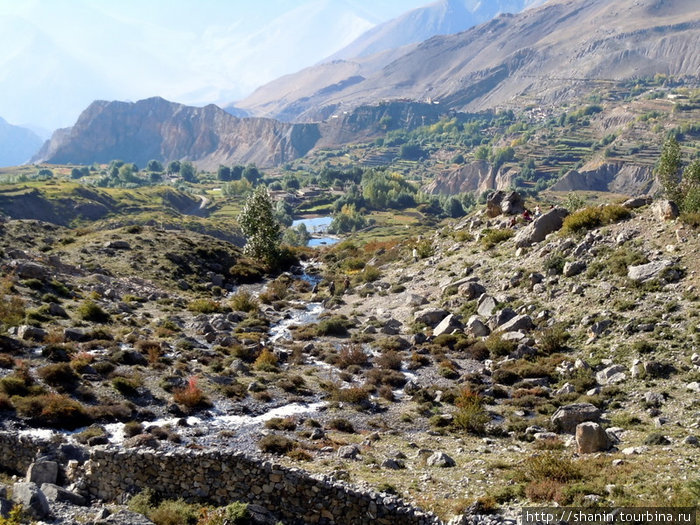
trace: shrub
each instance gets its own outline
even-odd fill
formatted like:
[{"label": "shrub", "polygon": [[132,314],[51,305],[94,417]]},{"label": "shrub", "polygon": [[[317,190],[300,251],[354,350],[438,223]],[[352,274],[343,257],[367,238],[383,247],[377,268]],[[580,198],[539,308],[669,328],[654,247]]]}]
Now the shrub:
[{"label": "shrub", "polygon": [[101,437],[106,435],[105,429],[97,425],[92,425],[80,433],[75,435],[75,437],[79,443],[83,444],[87,444],[90,439],[94,437]]},{"label": "shrub", "polygon": [[26,396],[29,392],[29,384],[26,379],[16,374],[13,374],[0,379],[0,392],[1,392],[9,396]]},{"label": "shrub", "polygon": [[38,370],[38,375],[48,384],[55,387],[71,387],[78,379],[78,377],[68,363],[58,363],[44,366]]},{"label": "shrub", "polygon": [[336,418],[331,420],[330,420],[328,424],[328,428],[342,432],[349,433],[354,433],[355,431],[354,427],[350,421],[344,418]]},{"label": "shrub", "polygon": [[263,452],[282,455],[287,453],[294,449],[296,444],[293,440],[279,435],[272,434],[263,437],[258,443],[259,448]]},{"label": "shrub", "polygon": [[231,308],[236,311],[240,311],[252,313],[257,311],[259,307],[258,303],[254,296],[250,293],[242,290],[237,292],[231,297],[230,304]]},{"label": "shrub", "polygon": [[8,411],[13,410],[13,406],[9,398],[6,394],[0,394],[0,411]]},{"label": "shrub", "polygon": [[263,371],[275,371],[278,361],[278,360],[274,353],[265,347],[254,362],[253,366],[256,370]]},{"label": "shrub", "polygon": [[134,380],[124,377],[120,376],[116,377],[112,380],[112,386],[121,394],[127,397],[132,397],[138,395],[138,384]]},{"label": "shrub", "polygon": [[82,404],[63,395],[55,394],[13,399],[16,408],[22,416],[31,418],[39,425],[53,428],[71,430],[90,424],[92,419],[88,412]]},{"label": "shrub", "polygon": [[545,271],[550,272],[548,271],[553,270],[557,275],[561,275],[563,273],[563,269],[566,262],[566,260],[563,255],[559,254],[552,254],[545,259],[544,266]]},{"label": "shrub", "polygon": [[501,336],[501,334],[493,333],[487,337],[484,343],[486,347],[489,351],[492,358],[507,356],[511,353],[516,350],[517,346],[514,341],[504,340]]},{"label": "shrub", "polygon": [[176,500],[164,500],[155,508],[150,511],[147,516],[156,525],[195,525],[198,519],[199,509],[196,505],[187,503],[181,499]]},{"label": "shrub", "polygon": [[361,346],[357,345],[343,345],[338,355],[336,364],[339,368],[344,369],[352,365],[363,366],[367,364],[368,358],[367,354],[363,350]]},{"label": "shrub", "polygon": [[332,399],[339,402],[349,403],[358,405],[367,401],[369,397],[369,393],[364,389],[360,387],[350,387],[346,388],[337,388],[332,394]]},{"label": "shrub", "polygon": [[579,467],[571,460],[553,452],[536,455],[526,458],[523,463],[521,469],[521,473],[524,478],[529,481],[541,481],[548,480],[563,483],[578,479],[582,477]]},{"label": "shrub", "polygon": [[14,367],[14,359],[11,355],[7,354],[0,354],[0,368],[11,369]]},{"label": "shrub", "polygon": [[363,271],[359,274],[362,281],[367,283],[375,281],[381,278],[381,271],[377,267],[368,264],[364,267]]},{"label": "shrub", "polygon": [[208,401],[202,390],[198,386],[198,380],[196,376],[190,376],[187,387],[175,390],[173,397],[175,403],[191,408],[208,405]]},{"label": "shrub", "polygon": [[381,354],[376,360],[376,364],[380,367],[386,369],[396,370],[400,370],[402,366],[402,360],[401,356],[395,350],[390,350]]},{"label": "shrub", "polygon": [[131,421],[126,423],[125,424],[123,430],[126,437],[132,437],[143,433],[144,429],[143,425],[137,421]]},{"label": "shrub", "polygon": [[192,301],[188,304],[187,309],[193,312],[198,313],[208,314],[212,313],[216,313],[220,311],[220,304],[210,299],[202,298],[200,299],[196,299]]},{"label": "shrub", "polygon": [[623,220],[631,217],[631,212],[625,207],[618,205],[608,205],[604,206],[587,207],[576,211],[564,219],[561,231],[563,235],[582,234],[591,229]]},{"label": "shrub", "polygon": [[87,321],[101,323],[108,323],[112,317],[93,301],[87,300],[81,303],[77,309],[77,313],[80,318]]},{"label": "shrub", "polygon": [[453,419],[453,426],[459,429],[476,434],[483,434],[486,424],[490,419],[483,406],[483,400],[478,394],[468,389],[463,389],[458,397],[456,398],[455,403],[458,409],[454,414]]},{"label": "shrub", "polygon": [[340,337],[349,335],[347,329],[350,325],[348,320],[339,316],[333,316],[333,317],[320,321],[317,326],[317,336],[338,336]]},{"label": "shrub", "polygon": [[490,229],[486,229],[482,231],[482,236],[480,240],[482,247],[486,250],[490,249],[498,244],[511,238],[515,235],[515,231],[511,229],[498,229],[494,230]]},{"label": "shrub", "polygon": [[290,417],[284,418],[276,417],[269,420],[265,422],[265,428],[277,430],[291,431],[295,430],[297,425],[295,420]]},{"label": "shrub", "polygon": [[539,349],[546,354],[551,354],[563,350],[566,342],[570,336],[561,325],[554,325],[554,326],[546,328],[541,332],[539,339]]},{"label": "shrub", "polygon": [[287,453],[287,458],[288,457],[297,461],[312,461],[313,457],[310,453],[300,448],[295,448]]}]

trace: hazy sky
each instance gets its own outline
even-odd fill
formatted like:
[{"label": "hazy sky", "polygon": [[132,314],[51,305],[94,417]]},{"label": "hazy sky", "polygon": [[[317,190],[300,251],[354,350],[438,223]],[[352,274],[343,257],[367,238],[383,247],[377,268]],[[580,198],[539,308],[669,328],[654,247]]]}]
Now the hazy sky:
[{"label": "hazy sky", "polygon": [[48,130],[73,124],[81,110],[95,99],[135,100],[156,95],[188,104],[227,103],[240,99],[264,83],[317,62],[343,47],[372,26],[430,2],[425,0],[10,0],[0,0],[0,116],[14,124],[42,127]]}]

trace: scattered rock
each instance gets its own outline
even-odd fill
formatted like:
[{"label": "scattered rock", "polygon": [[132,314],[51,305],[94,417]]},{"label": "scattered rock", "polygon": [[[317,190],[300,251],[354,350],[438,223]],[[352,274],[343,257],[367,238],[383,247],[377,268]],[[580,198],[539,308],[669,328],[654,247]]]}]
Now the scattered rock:
[{"label": "scattered rock", "polygon": [[23,506],[24,510],[33,517],[40,520],[46,518],[49,514],[50,510],[48,502],[45,496],[34,482],[18,482],[13,485],[12,496],[12,501]]},{"label": "scattered rock", "polygon": [[454,314],[450,314],[442,320],[435,328],[433,331],[433,336],[438,336],[442,334],[449,334],[456,330],[460,329],[463,327]]},{"label": "scattered rock", "polygon": [[646,264],[629,266],[628,269],[628,278],[634,281],[641,282],[645,282],[657,278],[667,269],[673,266],[673,262],[669,260],[661,260],[655,261]]},{"label": "scattered rock", "polygon": [[41,492],[43,492],[48,501],[57,502],[66,502],[75,505],[83,506],[86,505],[86,501],[84,497],[79,494],[72,492],[54,484],[48,483],[41,484]]},{"label": "scattered rock", "polygon": [[532,244],[543,241],[548,234],[558,231],[563,226],[563,221],[570,213],[564,208],[556,207],[536,219],[516,235],[514,244],[518,247],[526,247]]},{"label": "scattered rock", "polygon": [[356,459],[360,452],[359,446],[355,445],[347,445],[339,448],[338,449],[336,454],[338,458],[345,459]]},{"label": "scattered rock", "polygon": [[651,196],[643,196],[641,197],[634,197],[629,199],[622,203],[622,206],[629,209],[634,209],[642,207],[651,204],[653,200]]},{"label": "scattered rock", "polygon": [[615,384],[623,382],[626,380],[626,367],[622,365],[611,365],[600,371],[596,375],[596,380],[602,385]]},{"label": "scattered rock", "polygon": [[465,330],[472,335],[476,337],[483,337],[488,336],[491,332],[487,325],[483,323],[481,319],[476,315],[472,315],[469,319],[465,327]]},{"label": "scattered rock", "polygon": [[665,403],[665,399],[663,395],[659,393],[653,392],[646,392],[644,397],[646,405],[650,407],[654,407],[656,408],[661,407]]},{"label": "scattered rock", "polygon": [[648,435],[644,440],[644,445],[658,445],[662,446],[671,444],[671,441],[667,437],[660,433],[655,432]]},{"label": "scattered rock", "polygon": [[558,431],[566,433],[574,433],[578,424],[589,421],[599,421],[602,412],[596,407],[589,403],[576,403],[559,407],[551,418],[551,422]]},{"label": "scattered rock", "polygon": [[47,332],[43,329],[28,325],[22,325],[17,328],[17,336],[22,340],[31,340],[41,342],[46,338]]},{"label": "scattered rock", "polygon": [[449,311],[439,308],[429,308],[417,312],[414,319],[416,323],[421,323],[431,327],[433,327],[440,323],[443,319],[449,315]]},{"label": "scattered rock", "polygon": [[130,244],[126,241],[122,240],[118,240],[116,241],[109,241],[104,243],[104,247],[109,249],[120,250],[130,250],[131,248]]},{"label": "scattered rock", "polygon": [[606,450],[610,447],[609,439],[604,429],[598,423],[592,422],[585,422],[576,425],[575,437],[579,453],[584,454],[598,452]]},{"label": "scattered rock", "polygon": [[486,292],[484,286],[476,282],[470,281],[459,286],[458,290],[458,294],[468,300],[473,300],[478,298]]},{"label": "scattered rock", "polygon": [[697,447],[700,446],[700,441],[696,436],[690,435],[685,438],[682,442],[683,444]]},{"label": "scattered rock", "polygon": [[666,221],[675,219],[679,217],[679,209],[677,205],[673,201],[665,200],[661,200],[654,202],[651,209],[658,220],[662,221]]},{"label": "scattered rock", "polygon": [[95,521],[95,525],[152,525],[154,523],[141,514],[127,510],[121,510],[108,516],[107,518]]},{"label": "scattered rock", "polygon": [[534,323],[529,315],[517,315],[508,321],[498,326],[499,331],[505,332],[528,331],[534,329]]},{"label": "scattered rock", "polygon": [[565,263],[563,270],[563,275],[566,277],[571,277],[579,274],[586,269],[586,263],[582,261],[574,261]]},{"label": "scattered rock", "polygon": [[26,481],[41,485],[45,483],[51,484],[55,484],[58,476],[58,464],[54,461],[38,461],[31,464],[28,469],[26,475]]},{"label": "scattered rock", "polygon": [[455,462],[450,456],[443,452],[438,451],[432,454],[427,460],[427,464],[434,467],[447,468],[456,466]]},{"label": "scattered rock", "polygon": [[481,316],[486,317],[490,317],[496,309],[498,305],[496,299],[491,296],[484,294],[479,298],[477,308],[477,313]]}]

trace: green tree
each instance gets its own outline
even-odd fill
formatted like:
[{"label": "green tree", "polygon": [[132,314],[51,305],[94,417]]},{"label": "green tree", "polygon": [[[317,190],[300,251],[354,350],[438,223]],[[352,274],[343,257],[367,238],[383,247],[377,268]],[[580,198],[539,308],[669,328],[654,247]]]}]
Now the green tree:
[{"label": "green tree", "polygon": [[162,163],[157,160],[153,159],[147,163],[147,170],[153,172],[160,173],[163,171],[163,167]]},{"label": "green tree", "polygon": [[40,177],[52,178],[54,175],[51,169],[44,168],[39,170],[38,171],[37,175]]},{"label": "green tree", "polygon": [[174,161],[169,162],[167,168],[167,170],[168,174],[172,174],[179,173],[180,171],[181,165],[180,161],[176,160],[172,160]]},{"label": "green tree", "polygon": [[242,173],[242,177],[246,179],[252,186],[256,186],[262,178],[262,174],[259,171],[255,165],[251,164],[244,169]]},{"label": "green tree", "polygon": [[261,185],[247,198],[243,209],[238,217],[238,221],[247,243],[244,248],[244,253],[252,258],[265,261],[268,266],[274,266],[280,257],[280,226],[275,217],[272,202],[266,187]]},{"label": "green tree", "polygon": [[667,198],[678,203],[682,200],[680,184],[681,176],[681,155],[680,146],[676,138],[672,136],[664,143],[660,157],[655,168],[655,173],[659,182],[661,185]]},{"label": "green tree", "polygon": [[74,167],[71,171],[71,178],[74,179],[78,179],[82,177],[83,176],[82,171],[78,168]]},{"label": "green tree", "polygon": [[224,181],[230,181],[231,179],[231,171],[230,167],[222,165],[220,165],[217,172],[217,176],[219,180]]},{"label": "green tree", "polygon": [[180,164],[179,172],[183,180],[190,182],[194,182],[196,179],[196,169],[191,162],[185,161]]}]

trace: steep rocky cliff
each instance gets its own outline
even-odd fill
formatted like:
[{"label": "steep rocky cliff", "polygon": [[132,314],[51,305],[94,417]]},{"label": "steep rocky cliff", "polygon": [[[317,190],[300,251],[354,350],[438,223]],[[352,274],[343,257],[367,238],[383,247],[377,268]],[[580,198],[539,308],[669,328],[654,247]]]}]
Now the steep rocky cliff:
[{"label": "steep rocky cliff", "polygon": [[260,118],[241,119],[231,115],[214,105],[198,108],[186,106],[155,97],[133,103],[96,101],[83,112],[73,127],[56,131],[32,160],[38,162],[88,164],[94,162],[106,162],[118,158],[144,165],[151,159],[165,161],[175,159],[191,160],[203,169],[213,169],[221,163],[255,163],[263,167],[283,163],[303,155],[317,143],[319,136],[318,126],[310,124],[288,124]]},{"label": "steep rocky cliff", "polygon": [[506,168],[495,169],[487,160],[477,160],[455,170],[438,176],[422,189],[427,193],[450,195],[460,193],[471,192],[480,193],[489,189],[506,190],[511,186],[514,176],[518,174],[517,170]]},{"label": "steep rocky cliff", "polygon": [[659,188],[654,176],[651,166],[641,166],[632,164],[614,163],[605,163],[598,165],[590,163],[577,170],[572,170],[567,173],[550,188],[555,191],[574,191],[578,190],[591,191],[607,191],[629,195],[635,195],[654,194]]}]

